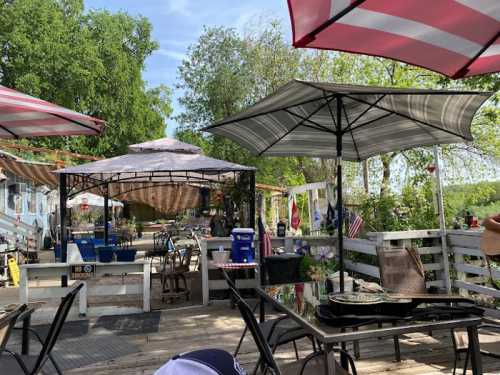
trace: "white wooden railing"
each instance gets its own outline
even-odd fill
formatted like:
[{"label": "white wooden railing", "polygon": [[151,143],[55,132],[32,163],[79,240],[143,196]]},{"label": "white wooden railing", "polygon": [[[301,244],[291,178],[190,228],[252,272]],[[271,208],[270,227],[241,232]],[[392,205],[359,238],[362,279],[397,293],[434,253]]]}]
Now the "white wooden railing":
[{"label": "white wooden railing", "polygon": [[[458,289],[461,294],[466,295],[477,293],[495,298],[500,298],[500,291],[487,286],[486,282],[490,277],[490,273],[486,265],[486,261],[480,249],[480,240],[481,232],[467,231],[460,231],[451,231],[448,235],[448,241],[449,249],[454,255],[454,260],[453,264],[456,274],[454,281],[454,286]],[[500,271],[496,270],[492,268],[493,277],[500,281]]]},{"label": "white wooden railing", "polygon": [[[479,248],[480,232],[452,230],[447,232],[445,247],[441,246],[441,234],[439,230],[417,230],[415,231],[385,232],[374,232],[368,234],[368,239],[344,239],[344,248],[346,252],[345,263],[346,269],[360,277],[376,281],[380,281],[380,271],[377,260],[377,250],[407,247],[414,247],[420,255],[426,272],[426,283],[427,287],[445,288],[449,279],[451,287],[462,294],[481,294],[500,299],[500,292],[483,284],[490,275]],[[210,249],[218,249],[221,245],[230,250],[231,244],[230,238],[214,238],[202,241],[202,255],[203,283],[204,287],[203,298],[204,303],[208,303],[210,290],[226,289],[225,283],[221,280],[210,280],[208,270],[210,263],[207,254]],[[307,236],[301,237],[272,238],[272,248],[282,247],[288,252],[292,252],[296,240],[307,241],[314,254],[319,247],[326,247],[335,252],[335,238],[327,236]],[[239,287],[252,287],[258,285],[259,278],[257,274],[250,280],[236,280]],[[500,271],[494,271],[494,276],[500,280]],[[254,246],[258,249],[257,241]]]}]

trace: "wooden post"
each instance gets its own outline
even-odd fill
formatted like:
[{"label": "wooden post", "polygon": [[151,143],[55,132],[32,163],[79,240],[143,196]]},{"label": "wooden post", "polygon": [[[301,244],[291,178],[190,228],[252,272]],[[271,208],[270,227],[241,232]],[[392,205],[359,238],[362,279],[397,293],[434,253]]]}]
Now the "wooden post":
[{"label": "wooden post", "polygon": [[363,180],[365,193],[368,194],[369,192],[369,176],[368,163],[368,159],[364,160],[363,160],[362,164],[363,172]]},{"label": "wooden post", "polygon": [[438,146],[434,146],[433,148],[436,170],[437,198],[439,218],[440,227],[440,231],[442,254],[443,265],[444,269],[444,273],[443,277],[445,282],[445,286],[448,293],[452,292],[451,291],[451,286],[450,273],[447,242],[446,231],[446,227],[444,211],[443,198],[443,194],[441,180],[441,176],[439,154]]}]

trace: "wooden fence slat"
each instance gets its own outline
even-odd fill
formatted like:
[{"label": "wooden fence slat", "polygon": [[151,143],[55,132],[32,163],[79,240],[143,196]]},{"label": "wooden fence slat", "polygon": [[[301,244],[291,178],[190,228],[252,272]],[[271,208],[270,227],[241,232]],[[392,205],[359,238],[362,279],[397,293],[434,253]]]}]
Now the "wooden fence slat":
[{"label": "wooden fence slat", "polygon": [[438,271],[443,269],[443,264],[441,263],[424,263],[423,266],[425,271]]},{"label": "wooden fence slat", "polygon": [[[461,263],[454,263],[455,267],[457,271],[476,275],[486,276],[490,276],[490,273],[487,267],[482,267],[474,265]],[[500,278],[500,271],[496,270],[492,268],[493,277],[497,278],[496,279]]]},{"label": "wooden fence slat", "polygon": [[474,256],[482,258],[484,258],[484,255],[482,251],[478,249],[469,248],[463,247],[455,247],[455,246],[450,249],[456,254],[472,256]]},{"label": "wooden fence slat", "polygon": [[466,248],[473,248],[479,249],[480,237],[476,235],[472,236],[460,235],[449,235],[448,238],[448,245],[452,247],[454,246]]},{"label": "wooden fence slat", "polygon": [[439,254],[443,253],[442,252],[442,250],[441,246],[434,246],[430,247],[421,247],[417,248],[418,251],[420,255]]},{"label": "wooden fence slat", "polygon": [[492,288],[474,284],[466,282],[459,280],[455,280],[454,283],[455,287],[478,293],[479,293],[492,296],[496,298],[500,298],[500,291],[497,290]]},{"label": "wooden fence slat", "polygon": [[380,272],[379,267],[378,267],[371,265],[361,263],[357,263],[349,260],[345,260],[345,266],[347,270],[350,270],[355,272],[364,274],[372,277],[379,278],[380,278]]}]

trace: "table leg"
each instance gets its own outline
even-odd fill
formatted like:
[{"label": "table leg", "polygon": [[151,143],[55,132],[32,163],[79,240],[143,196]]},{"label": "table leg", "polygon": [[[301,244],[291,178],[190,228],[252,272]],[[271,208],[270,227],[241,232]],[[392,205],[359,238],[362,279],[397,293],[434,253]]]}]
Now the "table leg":
[{"label": "table leg", "polygon": [[324,346],[324,353],[325,371],[325,375],[336,375],[336,370],[334,354],[332,351],[333,345],[330,343],[324,343],[323,348]]},{"label": "table leg", "polygon": [[[348,360],[344,353],[341,352],[340,357],[340,363],[342,367],[343,368],[347,370],[348,368]],[[346,344],[345,342],[341,342],[341,349],[344,351],[348,350],[347,349]],[[346,329],[342,327],[341,332],[346,332]]]},{"label": "table leg", "polygon": [[469,350],[471,358],[471,363],[472,371],[473,375],[482,375],[483,373],[482,364],[482,360],[480,352],[480,348],[479,344],[477,328],[476,326],[467,327],[469,346]]},{"label": "table leg", "polygon": [[143,266],[143,308],[144,312],[149,312],[151,308],[150,306],[150,302],[151,280],[151,268],[149,263],[145,263]]},{"label": "table leg", "polygon": [[[234,269],[229,272],[229,276],[234,285],[236,286],[237,273]],[[236,302],[232,293],[230,293],[230,303],[231,309],[234,309],[236,305]]]},{"label": "table leg", "polygon": [[262,297],[260,297],[259,308],[259,319],[260,323],[263,323],[265,320],[265,299]]},{"label": "table leg", "polygon": [[[355,340],[353,343],[353,347],[355,359],[360,359],[360,349],[359,340]],[[353,327],[353,329],[352,330],[356,332],[357,330],[358,332],[358,327]]]},{"label": "table leg", "polygon": [[[395,335],[393,338],[395,351],[395,358],[396,362],[401,362],[401,356],[400,347],[399,336]],[[395,327],[398,325],[396,324],[398,323],[394,322],[391,324]]]},{"label": "table leg", "polygon": [[28,355],[29,353],[29,330],[31,323],[31,314],[27,314],[25,318],[23,319],[22,330],[22,344],[21,351],[22,355]]}]

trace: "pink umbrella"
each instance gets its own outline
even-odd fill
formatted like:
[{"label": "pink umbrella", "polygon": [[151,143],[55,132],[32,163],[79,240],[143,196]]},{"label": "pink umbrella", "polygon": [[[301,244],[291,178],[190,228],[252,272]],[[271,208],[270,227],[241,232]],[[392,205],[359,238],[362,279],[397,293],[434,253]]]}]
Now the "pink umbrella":
[{"label": "pink umbrella", "polygon": [[455,79],[500,71],[500,0],[445,0],[433,1],[411,0],[398,1],[388,0],[288,0],[293,33],[293,43],[294,47],[335,50],[389,58],[429,69]]},{"label": "pink umbrella", "polygon": [[18,138],[52,136],[83,135],[95,135],[101,133],[105,123],[103,120],[97,119],[65,108],[0,85],[0,138]]}]

